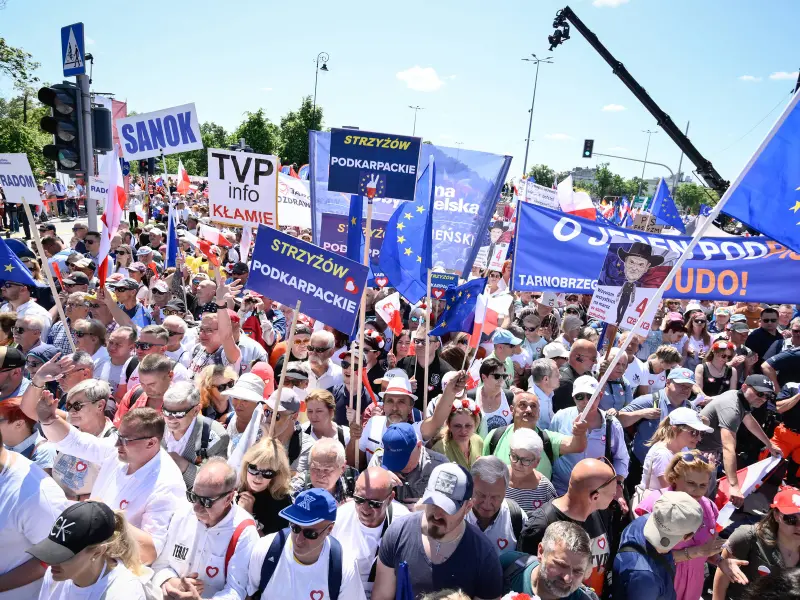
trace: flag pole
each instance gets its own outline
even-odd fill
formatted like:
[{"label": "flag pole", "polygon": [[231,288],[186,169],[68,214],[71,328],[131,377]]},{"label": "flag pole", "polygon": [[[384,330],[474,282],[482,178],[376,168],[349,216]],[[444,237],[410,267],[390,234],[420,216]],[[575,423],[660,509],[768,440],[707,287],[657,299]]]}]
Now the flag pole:
[{"label": "flag pole", "polygon": [[[363,350],[364,346],[364,334],[366,315],[366,294],[364,290],[361,297],[359,323],[358,343],[359,355],[358,376],[356,384],[356,395],[355,402],[356,418],[360,423],[361,419],[361,401],[363,381],[363,374],[365,358]],[[370,252],[372,232],[371,226],[373,207],[373,199],[368,192],[367,201],[367,214],[363,260],[363,264],[369,267],[371,255]],[[359,467],[359,452],[356,452],[354,465],[357,471]]]},{"label": "flag pole", "polygon": [[291,326],[289,337],[287,341],[287,348],[282,368],[276,395],[275,407],[272,412],[272,416],[269,431],[269,437],[274,437],[275,426],[277,419],[277,414],[280,409],[280,403],[282,391],[284,384],[287,368],[292,351],[296,325],[302,301],[298,300],[295,306]]},{"label": "flag pole", "polygon": [[424,368],[423,411],[423,416],[427,414],[428,392],[428,383],[430,359],[430,317],[432,313],[431,286],[432,274],[432,268],[427,268],[426,310],[425,319],[426,339],[425,343],[426,353],[426,362]]},{"label": "flag pole", "polygon": [[38,229],[35,225],[30,207],[23,196],[22,203],[29,223],[40,258],[44,263],[42,269],[45,273],[60,319],[62,320],[68,341],[73,352],[77,350],[70,331],[69,330],[67,319],[55,285],[51,271],[42,244]]}]

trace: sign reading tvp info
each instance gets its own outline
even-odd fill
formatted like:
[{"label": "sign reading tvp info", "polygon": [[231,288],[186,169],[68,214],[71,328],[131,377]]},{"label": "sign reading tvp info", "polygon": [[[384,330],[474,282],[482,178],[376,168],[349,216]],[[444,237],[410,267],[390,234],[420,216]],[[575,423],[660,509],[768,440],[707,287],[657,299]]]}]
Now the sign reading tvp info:
[{"label": "sign reading tvp info", "polygon": [[250,226],[265,225],[277,227],[278,172],[279,160],[276,156],[247,153],[218,149],[208,149],[209,213],[211,220]]},{"label": "sign reading tvp info", "polygon": [[418,137],[399,136],[348,129],[331,129],[331,136],[328,191],[374,197],[386,197],[401,200],[414,200],[421,141]]},{"label": "sign reading tvp info", "polygon": [[153,112],[141,114],[117,120],[117,126],[122,142],[122,150],[125,158],[130,161],[199,149],[203,149],[203,145],[195,105],[193,103]]},{"label": "sign reading tvp info", "polygon": [[368,267],[266,226],[259,226],[251,264],[247,287],[283,304],[294,306],[297,301],[301,302],[300,312],[344,332],[352,331],[357,317],[368,274]]}]

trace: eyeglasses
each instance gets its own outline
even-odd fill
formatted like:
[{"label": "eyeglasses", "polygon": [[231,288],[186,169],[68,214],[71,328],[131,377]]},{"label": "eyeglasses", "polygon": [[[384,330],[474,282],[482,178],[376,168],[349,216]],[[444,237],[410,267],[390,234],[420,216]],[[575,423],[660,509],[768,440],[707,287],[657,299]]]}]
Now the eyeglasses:
[{"label": "eyeglasses", "polygon": [[165,418],[169,418],[182,419],[191,412],[191,408],[187,410],[177,411],[170,410],[162,407],[162,412]]},{"label": "eyeglasses", "polygon": [[233,381],[230,381],[217,385],[210,386],[218,390],[217,391],[221,392],[230,389],[234,387],[234,383]]},{"label": "eyeglasses", "polygon": [[166,295],[170,292],[166,291],[158,291],[160,290],[153,289],[152,292],[155,295]]},{"label": "eyeglasses", "polygon": [[159,344],[144,342],[137,341],[135,345],[136,349],[143,350],[148,350],[152,348],[150,347],[162,347],[166,345],[164,344]]},{"label": "eyeglasses", "polygon": [[208,509],[217,501],[222,498],[228,495],[231,492],[226,492],[215,497],[208,497],[200,496],[190,490],[187,490],[186,497],[189,503],[194,504],[199,504],[203,507]]},{"label": "eyeglasses", "polygon": [[687,464],[692,463],[696,461],[701,462],[705,464],[709,464],[708,459],[704,455],[697,453],[685,452],[681,454],[681,460]]},{"label": "eyeglasses", "polygon": [[777,322],[778,319],[776,318],[766,319],[768,318],[761,318],[761,322],[764,323],[772,323]]},{"label": "eyeglasses", "polygon": [[783,521],[787,526],[796,527],[800,521],[800,515],[796,514],[786,515],[781,513],[781,517]]},{"label": "eyeglasses", "polygon": [[494,378],[496,381],[500,381],[506,377],[506,374],[502,373],[489,373],[488,375],[487,373],[487,378],[490,377]]},{"label": "eyeglasses", "polygon": [[524,331],[529,332],[533,332],[537,331],[540,327],[531,327],[523,326]]},{"label": "eyeglasses", "polygon": [[1,286],[0,287],[7,289],[11,287],[25,287],[21,284],[19,284],[12,282],[7,281]]},{"label": "eyeglasses", "polygon": [[89,308],[94,309],[98,309],[100,308],[100,304],[98,303],[89,303],[88,306]]},{"label": "eyeglasses", "polygon": [[154,436],[147,436],[132,438],[130,438],[119,435],[117,439],[116,446],[123,446],[123,447],[128,445],[132,442],[149,439]]},{"label": "eyeglasses", "polygon": [[369,507],[376,510],[381,508],[389,497],[383,500],[377,500],[364,498],[353,494],[352,498],[356,505],[362,505],[367,503]]},{"label": "eyeglasses", "polygon": [[[420,346],[424,346],[426,343],[426,339],[422,339],[416,338],[413,340],[415,345]],[[437,343],[439,339],[433,338],[428,338],[431,344]]]},{"label": "eyeglasses", "polygon": [[462,339],[458,341],[457,344],[462,345],[467,345],[469,344],[469,340],[465,339]]},{"label": "eyeglasses", "polygon": [[84,338],[82,337],[93,335],[89,332],[85,331],[75,331],[75,336],[79,338]]},{"label": "eyeglasses", "polygon": [[314,540],[318,539],[321,534],[325,533],[327,528],[320,531],[315,530],[311,529],[305,529],[298,525],[291,522],[290,527],[292,532],[296,534],[300,534],[301,532],[304,537],[309,540]]},{"label": "eyeglasses", "polygon": [[85,404],[93,404],[99,401],[99,400],[89,402],[82,402],[66,403],[64,407],[66,412],[80,412]]},{"label": "eyeglasses", "polygon": [[616,481],[617,475],[612,463],[604,456],[598,458],[611,468],[614,474],[614,475],[601,485],[596,488],[589,493],[590,496],[596,493],[599,493],[600,490],[606,487],[612,483]]},{"label": "eyeglasses", "polygon": [[198,330],[199,333],[207,335],[211,335],[217,332],[219,330],[217,329],[213,329],[205,327],[199,327]]},{"label": "eyeglasses", "polygon": [[35,368],[40,366],[44,364],[42,361],[28,359],[26,362],[26,366],[29,368]]},{"label": "eyeglasses", "polygon": [[705,320],[694,320],[695,325],[696,324],[704,325],[708,322]]},{"label": "eyeglasses", "polygon": [[525,467],[531,466],[535,459],[533,458],[523,458],[511,451],[509,456],[511,463],[518,463]]},{"label": "eyeglasses", "polygon": [[586,393],[578,393],[573,396],[573,399],[578,402],[583,401],[588,401],[591,397],[591,395]]},{"label": "eyeglasses", "polygon": [[329,347],[318,347],[309,345],[308,348],[309,352],[318,353],[323,353],[329,350],[331,348]]},{"label": "eyeglasses", "polygon": [[252,464],[247,464],[247,473],[255,477],[259,476],[265,479],[271,479],[275,477],[276,473],[273,469],[260,469]]},{"label": "eyeglasses", "polygon": [[[263,415],[264,421],[271,421],[273,413],[274,412],[270,409],[265,409]],[[275,421],[278,422],[281,420],[281,416],[280,412],[278,412],[275,417]]]},{"label": "eyeglasses", "polygon": [[[683,427],[682,430],[683,431],[690,434],[692,438],[701,438],[703,434],[699,431],[689,427]],[[689,453],[685,453],[689,456],[693,456],[693,455]]]}]

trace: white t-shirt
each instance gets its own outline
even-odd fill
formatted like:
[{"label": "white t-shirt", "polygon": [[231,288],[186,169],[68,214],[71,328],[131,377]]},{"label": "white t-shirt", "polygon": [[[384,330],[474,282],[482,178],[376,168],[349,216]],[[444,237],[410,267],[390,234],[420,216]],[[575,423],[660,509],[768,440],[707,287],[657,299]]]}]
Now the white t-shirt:
[{"label": "white t-shirt", "polygon": [[241,359],[240,374],[242,374],[250,371],[250,366],[256,362],[267,362],[267,354],[262,345],[243,333],[240,336],[238,344],[242,357]]},{"label": "white t-shirt", "polygon": [[186,348],[182,344],[177,351],[170,351],[168,350],[164,352],[165,355],[188,369],[188,367],[191,357],[191,350]]},{"label": "white t-shirt", "polygon": [[[359,519],[355,502],[348,502],[338,507],[336,520],[332,534],[338,541],[354,555],[361,580],[367,598],[371,598],[371,593],[374,583],[373,567],[376,561],[379,547],[386,521],[377,527],[372,528],[364,526]],[[396,501],[391,501],[392,523],[397,519],[409,514],[409,510],[403,505]]]},{"label": "white t-shirt", "polygon": [[[370,418],[365,426],[361,437],[359,441],[359,449],[366,453],[367,464],[371,460],[376,450],[382,446],[382,437],[388,426],[387,416],[382,415],[377,415]],[[417,422],[412,424],[419,441],[423,441],[421,430],[421,422]]]},{"label": "white t-shirt", "polygon": [[79,587],[71,580],[55,582],[52,578],[51,568],[48,568],[42,581],[42,587],[38,600],[101,600],[146,600],[142,582],[120,562],[112,570],[105,574],[90,586],[83,588]]},{"label": "white t-shirt", "polygon": [[181,471],[165,450],[160,448],[159,453],[132,475],[128,475],[128,465],[119,460],[116,448],[89,434],[80,432],[73,426],[68,435],[56,445],[58,450],[88,461],[100,464],[100,470],[91,492],[92,498],[103,501],[114,510],[123,510],[129,522],[151,535],[157,554],[162,550],[171,517],[185,496],[186,489]]},{"label": "white t-shirt", "polygon": [[[342,432],[342,436],[344,439],[344,446],[348,445],[351,437],[350,430],[348,426],[336,425],[338,424],[334,423],[334,427],[341,428]],[[310,423],[308,422],[302,425],[305,433],[309,434],[314,441],[317,441],[319,438]],[[337,432],[332,439],[336,439],[338,441],[339,437]]]},{"label": "white t-shirt", "polygon": [[630,383],[634,390],[641,385],[647,385],[646,378],[648,370],[645,364],[640,360],[634,356],[632,360],[629,364],[624,374],[624,376]]},{"label": "white t-shirt", "polygon": [[[191,379],[191,375],[188,369],[184,365],[177,361],[173,367],[172,384],[182,381],[188,381]],[[120,385],[127,384],[127,388],[126,389],[128,392],[140,384],[139,371],[139,366],[137,366],[126,381],[124,370],[120,377]]]},{"label": "white t-shirt", "polygon": [[[6,458],[7,466],[0,471],[0,549],[0,576],[33,558],[25,552],[30,547],[48,537],[54,522],[69,503],[58,485],[40,468],[19,454],[10,451]],[[39,579],[24,586],[0,594],[2,600],[29,600],[37,597],[43,580]]]},{"label": "white t-shirt", "polygon": [[[328,600],[330,596],[328,588],[328,571],[330,548],[330,539],[326,538],[320,556],[314,564],[308,565],[301,564],[294,557],[291,535],[286,541],[274,572],[262,595],[263,598],[282,598],[318,600]],[[340,600],[365,600],[365,594],[354,558],[347,547],[342,543],[343,558],[341,584],[339,596]],[[252,596],[258,589],[260,583],[262,566],[275,534],[270,534],[258,540],[252,553],[249,568],[248,594]]]},{"label": "white t-shirt", "polygon": [[329,389],[343,383],[343,376],[341,367],[332,360],[328,360],[328,366],[327,371],[317,378],[313,371],[311,373],[312,377],[309,383],[309,389]]},{"label": "white t-shirt", "polygon": [[667,378],[667,371],[665,370],[658,374],[649,373],[649,369],[645,362],[645,385],[650,386],[650,393],[653,393],[664,388],[666,386]]},{"label": "white t-shirt", "polygon": [[[100,469],[100,465],[79,459],[66,453],[58,452],[52,471],[52,477],[64,491],[68,498],[75,498],[90,494]],[[105,444],[114,447],[118,436],[110,420],[107,418],[102,433],[97,437]]]},{"label": "white t-shirt", "polygon": [[658,442],[649,449],[644,460],[641,486],[646,489],[657,490],[663,488],[657,478],[664,475],[670,462],[675,455],[667,448],[663,442]]},{"label": "white t-shirt", "polygon": [[[504,500],[498,513],[494,521],[482,532],[490,542],[499,556],[505,552],[516,550],[517,543],[517,539],[514,533],[510,512],[507,502]],[[466,515],[466,521],[473,524],[480,529],[477,518],[472,510]],[[528,518],[524,510],[521,510],[523,528],[528,520]]]}]

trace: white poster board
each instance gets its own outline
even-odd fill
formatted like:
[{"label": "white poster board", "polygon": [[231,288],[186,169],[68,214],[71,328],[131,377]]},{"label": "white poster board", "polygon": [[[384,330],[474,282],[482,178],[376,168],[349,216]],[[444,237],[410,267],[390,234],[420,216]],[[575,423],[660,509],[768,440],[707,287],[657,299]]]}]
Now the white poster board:
[{"label": "white poster board", "polygon": [[517,186],[517,195],[514,197],[519,201],[527,202],[553,210],[560,210],[560,207],[557,196],[557,190],[531,182],[530,180],[521,180]]},{"label": "white poster board", "polygon": [[130,161],[200,149],[204,149],[195,105],[192,103],[119,119],[116,122],[119,133],[122,152],[126,160]]},{"label": "white poster board", "polygon": [[311,211],[309,182],[279,173],[278,178],[278,214],[281,226],[291,226],[311,229]]},{"label": "white poster board", "polygon": [[277,210],[279,159],[275,156],[241,152],[219,149],[208,149],[209,216],[211,220],[242,226],[257,226],[261,224],[273,227],[278,227]]},{"label": "white poster board", "polygon": [[22,204],[23,201],[30,205],[41,206],[41,197],[31,170],[26,153],[0,154],[0,186],[7,202]]}]

